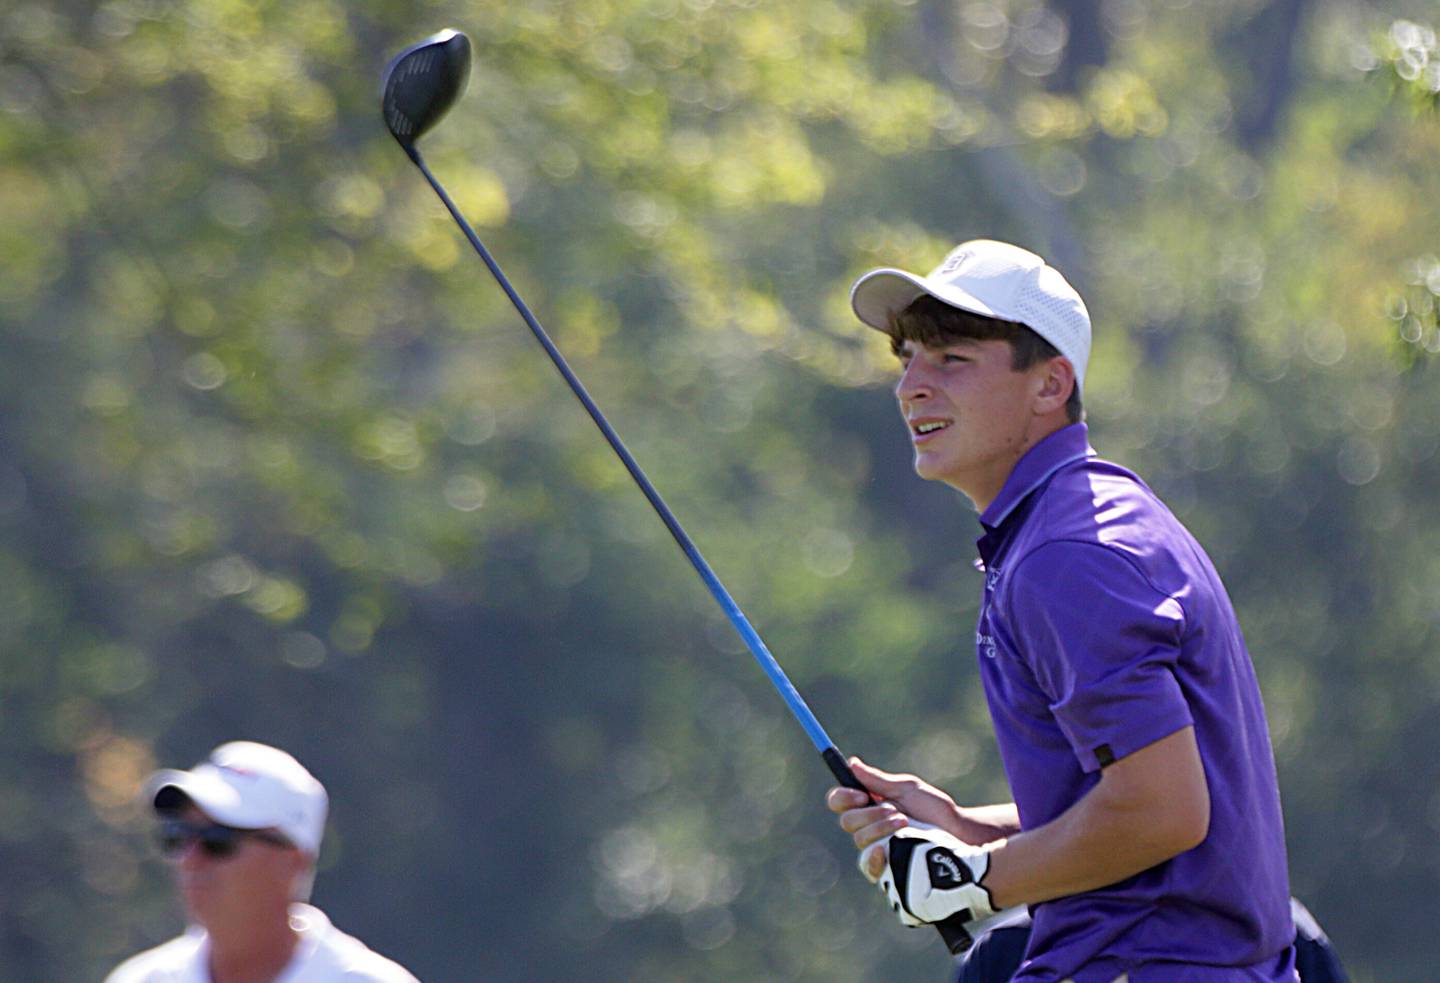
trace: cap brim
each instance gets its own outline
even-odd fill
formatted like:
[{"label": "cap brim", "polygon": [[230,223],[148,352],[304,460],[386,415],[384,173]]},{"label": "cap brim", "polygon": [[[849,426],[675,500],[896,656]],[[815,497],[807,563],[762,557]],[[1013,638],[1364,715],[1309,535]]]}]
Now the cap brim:
[{"label": "cap brim", "polygon": [[155,773],[146,784],[146,794],[153,808],[163,815],[177,810],[161,800],[173,800],[175,792],[187,799],[214,821],[239,829],[265,828],[266,824],[256,822],[254,815],[249,815],[237,790],[213,773],[208,773],[203,766],[194,771],[168,769]]},{"label": "cap brim", "polygon": [[854,284],[851,291],[851,306],[857,316],[864,323],[882,332],[889,332],[891,318],[922,296],[929,295],[951,306],[987,317],[1001,318],[1005,317],[966,291],[897,269],[883,268],[864,273]]}]

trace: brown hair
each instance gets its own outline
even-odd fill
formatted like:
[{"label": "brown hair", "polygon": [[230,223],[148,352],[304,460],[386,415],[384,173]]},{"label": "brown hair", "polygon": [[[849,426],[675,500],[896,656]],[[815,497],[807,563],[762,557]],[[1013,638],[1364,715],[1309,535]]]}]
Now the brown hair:
[{"label": "brown hair", "polygon": [[[1038,363],[1061,355],[1054,347],[1025,324],[980,315],[954,307],[928,295],[923,295],[890,318],[888,331],[892,352],[899,355],[906,340],[930,347],[941,347],[963,341],[1005,340],[1010,346],[1012,354],[1011,367],[1015,372],[1025,371]],[[1065,406],[1068,423],[1079,422],[1085,417],[1079,387],[1075,384]]]}]

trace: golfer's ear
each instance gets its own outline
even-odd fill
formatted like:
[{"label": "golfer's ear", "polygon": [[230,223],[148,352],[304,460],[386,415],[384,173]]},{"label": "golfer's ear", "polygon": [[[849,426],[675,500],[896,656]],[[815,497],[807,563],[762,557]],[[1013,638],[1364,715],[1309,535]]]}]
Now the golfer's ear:
[{"label": "golfer's ear", "polygon": [[1056,356],[1043,362],[1043,371],[1040,377],[1040,387],[1037,392],[1035,409],[1038,414],[1047,414],[1063,408],[1067,402],[1075,384],[1075,374],[1073,366],[1069,360],[1062,356]]}]

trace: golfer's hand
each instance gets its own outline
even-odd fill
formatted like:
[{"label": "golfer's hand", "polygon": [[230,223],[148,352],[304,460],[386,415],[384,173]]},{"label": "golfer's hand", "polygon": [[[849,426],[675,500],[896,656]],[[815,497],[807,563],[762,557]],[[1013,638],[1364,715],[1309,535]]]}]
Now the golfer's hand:
[{"label": "golfer's hand", "polygon": [[994,900],[985,884],[993,845],[973,847],[939,828],[914,826],[893,834],[888,843],[888,858],[879,879],[879,886],[901,923],[909,927],[942,922],[955,917],[968,928],[995,915]]},{"label": "golfer's hand", "polygon": [[849,763],[857,779],[869,790],[873,803],[861,791],[840,787],[832,788],[826,795],[826,805],[838,815],[841,828],[851,835],[860,854],[858,861],[862,873],[874,884],[884,871],[886,859],[883,841],[898,830],[910,825],[912,820],[942,828],[952,826],[958,814],[956,803],[948,794],[913,775],[889,773],[869,766],[857,758],[850,758]]}]

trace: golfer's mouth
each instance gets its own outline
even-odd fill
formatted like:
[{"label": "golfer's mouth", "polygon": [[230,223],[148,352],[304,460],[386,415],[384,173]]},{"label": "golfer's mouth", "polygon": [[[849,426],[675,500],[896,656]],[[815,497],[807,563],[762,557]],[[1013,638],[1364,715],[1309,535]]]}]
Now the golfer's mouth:
[{"label": "golfer's mouth", "polygon": [[924,418],[910,421],[913,442],[919,443],[928,439],[951,426],[953,422],[947,419]]}]

